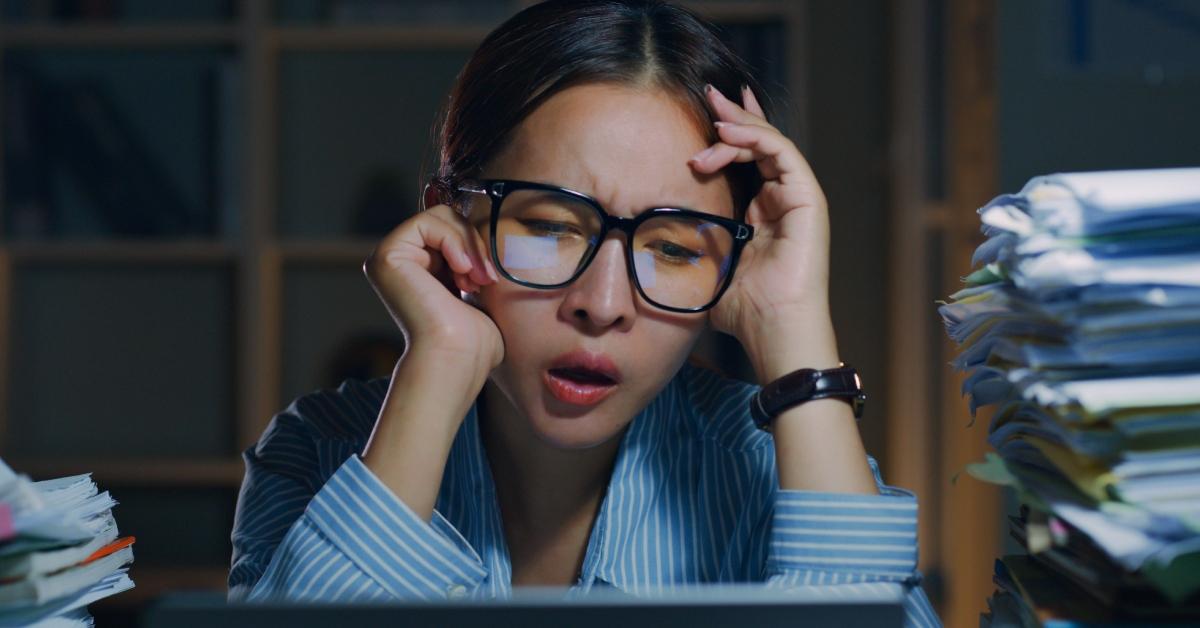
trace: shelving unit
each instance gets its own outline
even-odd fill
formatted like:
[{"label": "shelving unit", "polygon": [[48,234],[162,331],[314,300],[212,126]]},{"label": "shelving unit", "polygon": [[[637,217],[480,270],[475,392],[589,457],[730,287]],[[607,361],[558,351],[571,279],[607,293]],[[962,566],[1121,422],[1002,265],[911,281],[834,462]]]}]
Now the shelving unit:
[{"label": "shelving unit", "polygon": [[244,465],[239,456],[226,459],[196,460],[192,461],[167,459],[114,460],[106,458],[57,460],[30,460],[18,468],[35,479],[91,472],[103,484],[166,487],[193,487],[198,486],[239,487],[244,473]]},{"label": "shelving unit", "polygon": [[0,27],[0,40],[8,48],[21,47],[127,46],[148,47],[185,47],[201,45],[233,45],[239,43],[239,31],[234,27],[222,25],[181,25],[159,26],[138,25],[134,26],[110,25],[52,25],[36,24],[7,25]]},{"label": "shelving unit", "polygon": [[[311,328],[368,331],[400,340],[399,333],[361,275],[361,263],[377,242],[378,234],[354,232],[350,182],[363,181],[365,155],[378,151],[381,169],[403,182],[399,197],[412,205],[393,217],[396,224],[415,209],[419,175],[406,165],[427,150],[429,123],[462,62],[497,23],[361,24],[332,23],[318,15],[289,15],[296,3],[225,0],[182,2],[204,18],[149,21],[121,18],[74,21],[53,19],[48,1],[0,4],[0,94],[8,94],[16,72],[33,67],[47,80],[112,79],[88,74],[114,54],[167,66],[171,54],[197,76],[213,71],[225,95],[199,109],[200,116],[225,115],[220,121],[190,120],[176,104],[183,69],[167,70],[133,97],[167,116],[167,131],[205,135],[188,126],[210,124],[229,144],[212,149],[148,144],[169,168],[174,158],[197,161],[205,175],[185,174],[185,188],[202,179],[225,190],[217,207],[215,190],[199,186],[203,212],[215,216],[216,232],[159,237],[133,237],[78,228],[96,222],[98,214],[76,198],[54,201],[76,213],[66,235],[14,233],[13,188],[5,185],[12,158],[4,107],[15,101],[0,98],[0,340],[0,456],[37,479],[88,471],[122,503],[116,517],[126,532],[140,536],[135,592],[101,603],[121,608],[140,605],[157,593],[176,587],[222,588],[228,566],[228,528],[243,470],[239,453],[256,441],[269,419],[297,395],[325,385],[319,363],[306,362],[338,338],[308,338]],[[794,97],[805,83],[803,2],[713,0],[685,3],[718,22],[744,31],[741,38],[759,48],[778,39],[769,71],[792,105],[780,125],[795,136],[805,126],[804,101]],[[159,550],[176,531],[162,529],[171,514],[144,500],[163,500],[166,492],[196,504],[225,503],[225,545],[208,547],[202,564],[177,564]],[[415,96],[403,73],[432,60],[445,71]],[[131,349],[88,356],[88,346],[62,346],[72,331],[107,337],[104,346]],[[104,284],[87,303],[43,289],[50,280],[78,288],[93,280]],[[57,333],[36,325],[68,303],[80,323]],[[76,439],[66,452],[53,439],[71,428],[93,430],[94,441]],[[352,95],[322,88],[322,81],[337,79],[360,91]],[[197,293],[177,293],[172,277],[186,276]],[[140,313],[138,326],[120,329],[126,311]],[[394,76],[393,84],[353,83],[377,75]],[[29,414],[44,407],[63,409],[73,416]],[[412,115],[386,116],[388,110],[411,105]],[[507,16],[531,1],[512,0]],[[771,37],[746,36],[761,25]],[[184,451],[172,451],[162,443],[188,444]],[[121,415],[129,403],[138,417]],[[14,20],[13,12],[34,14]]]},{"label": "shelving unit", "polygon": [[[972,210],[996,194],[998,139],[996,120],[997,90],[996,64],[997,3],[993,0],[937,0],[898,7],[892,29],[893,74],[892,145],[892,226],[889,283],[896,288],[890,296],[890,417],[906,417],[906,427],[889,433],[887,474],[896,483],[921,495],[920,547],[927,594],[939,601],[941,618],[947,626],[976,624],[994,587],[991,566],[1003,538],[1003,501],[997,487],[964,477],[953,483],[942,480],[960,475],[966,464],[982,459],[988,450],[986,435],[992,409],[981,408],[972,428],[967,429],[967,404],[961,391],[963,376],[945,367],[958,353],[931,305],[962,287],[961,277],[982,237],[977,214]],[[930,365],[940,368],[920,369],[912,365]]]}]

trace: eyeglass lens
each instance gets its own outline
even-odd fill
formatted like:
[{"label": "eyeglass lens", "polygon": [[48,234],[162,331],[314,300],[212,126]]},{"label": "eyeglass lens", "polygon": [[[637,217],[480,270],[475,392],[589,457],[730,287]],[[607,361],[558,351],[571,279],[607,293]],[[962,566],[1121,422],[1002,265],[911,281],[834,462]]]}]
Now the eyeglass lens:
[{"label": "eyeglass lens", "polygon": [[[547,286],[560,284],[570,280],[598,244],[603,220],[592,207],[580,199],[551,190],[512,190],[501,203],[496,230],[496,253],[503,270],[516,279],[531,284]],[[734,239],[729,231],[716,223],[701,218],[661,215],[640,223],[630,244],[638,283],[649,300],[664,306],[684,309],[699,308],[708,304],[719,290],[731,263]]]}]

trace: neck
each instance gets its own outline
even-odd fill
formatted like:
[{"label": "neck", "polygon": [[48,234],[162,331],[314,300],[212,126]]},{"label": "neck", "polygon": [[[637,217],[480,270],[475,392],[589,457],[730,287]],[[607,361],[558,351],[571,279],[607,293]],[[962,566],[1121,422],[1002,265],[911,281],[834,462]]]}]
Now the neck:
[{"label": "neck", "polygon": [[608,483],[621,439],[620,434],[597,446],[587,449],[567,450],[555,448],[538,437],[531,428],[526,418],[520,415],[494,383],[490,381],[484,387],[479,412],[480,430],[496,487],[498,500],[507,526],[530,531],[552,529],[584,520],[590,523],[596,512]]}]

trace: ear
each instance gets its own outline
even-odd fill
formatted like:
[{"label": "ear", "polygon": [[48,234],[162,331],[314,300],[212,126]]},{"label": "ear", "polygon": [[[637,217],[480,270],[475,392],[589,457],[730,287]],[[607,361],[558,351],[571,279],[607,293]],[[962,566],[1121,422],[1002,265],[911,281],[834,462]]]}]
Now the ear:
[{"label": "ear", "polygon": [[436,187],[430,182],[425,185],[422,194],[422,204],[421,211],[425,211],[430,208],[441,203],[440,195]]}]

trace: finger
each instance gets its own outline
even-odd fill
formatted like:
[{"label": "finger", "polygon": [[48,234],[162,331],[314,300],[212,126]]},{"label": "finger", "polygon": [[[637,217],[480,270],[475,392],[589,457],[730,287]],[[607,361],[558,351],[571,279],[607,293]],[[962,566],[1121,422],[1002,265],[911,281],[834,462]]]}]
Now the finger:
[{"label": "finger", "polygon": [[460,214],[454,213],[444,218],[455,228],[462,232],[466,246],[474,264],[471,274],[471,281],[478,286],[494,283],[498,278],[488,259],[488,248],[484,242],[478,230]]},{"label": "finger", "polygon": [[442,262],[449,260],[449,256],[433,255],[440,252],[445,229],[437,223],[430,223],[431,217],[440,209],[450,209],[440,205],[418,214],[395,227],[379,241],[369,258],[395,266],[397,262],[407,261],[415,263],[429,271],[436,271]]},{"label": "finger", "polygon": [[[777,179],[782,183],[811,183],[816,178],[810,166],[792,142],[776,130],[755,125],[742,125],[717,122],[718,134],[724,143],[739,149],[730,161],[745,162],[756,161],[764,179],[770,180]],[[729,151],[724,151],[722,155],[728,155]]]},{"label": "finger", "polygon": [[479,285],[486,285],[499,281],[499,277],[490,258],[490,248],[484,240],[480,231],[464,218],[460,221],[465,233],[466,241],[471,254],[478,262],[478,272],[473,274],[474,281]]},{"label": "finger", "polygon": [[436,218],[430,213],[424,212],[406,221],[387,235],[365,261],[363,268],[372,284],[388,302],[400,302],[404,298],[395,292],[395,280],[400,277],[411,276],[413,272],[430,275],[452,292],[460,287],[457,277],[466,275],[473,266],[461,234],[442,220]]},{"label": "finger", "polygon": [[491,284],[492,280],[489,275],[482,247],[478,237],[478,232],[458,214],[436,214],[435,218],[444,222],[446,226],[459,234],[463,247],[471,261],[471,268],[464,274],[468,274],[473,284],[478,285]]},{"label": "finger", "polygon": [[473,283],[480,284],[491,283],[485,263],[485,256],[476,236],[477,232],[465,218],[460,213],[445,205],[438,205],[429,212],[435,218],[440,220],[460,235],[463,245],[472,263],[472,268],[468,272],[471,276]]},{"label": "finger", "polygon": [[479,286],[472,281],[468,276],[459,274],[454,274],[454,281],[459,290],[466,293],[473,293],[479,291]]},{"label": "finger", "polygon": [[[474,262],[469,253],[461,233],[444,221],[430,214],[426,214],[426,219],[417,221],[416,226],[417,234],[425,248],[439,253],[453,273],[468,275],[474,266]],[[403,254],[402,250],[397,254]]]},{"label": "finger", "polygon": [[745,124],[766,124],[763,119],[747,111],[727,97],[711,84],[706,84],[706,94],[710,105],[717,116],[718,120],[728,121]]},{"label": "finger", "polygon": [[744,149],[723,142],[719,142],[695,155],[689,160],[699,171],[706,173],[716,172],[733,161]]},{"label": "finger", "polygon": [[765,121],[766,117],[764,112],[757,99],[752,89],[747,85],[743,85],[742,90],[742,94],[743,108],[750,113],[757,116]]},{"label": "finger", "polygon": [[490,247],[485,241],[479,230],[474,228],[469,228],[474,246],[478,252],[483,261],[486,272],[492,283],[499,281],[499,276],[491,259],[490,252]]}]

